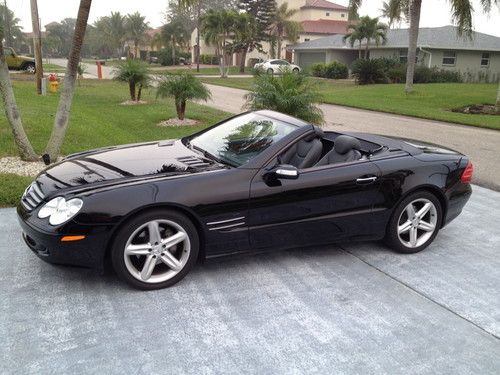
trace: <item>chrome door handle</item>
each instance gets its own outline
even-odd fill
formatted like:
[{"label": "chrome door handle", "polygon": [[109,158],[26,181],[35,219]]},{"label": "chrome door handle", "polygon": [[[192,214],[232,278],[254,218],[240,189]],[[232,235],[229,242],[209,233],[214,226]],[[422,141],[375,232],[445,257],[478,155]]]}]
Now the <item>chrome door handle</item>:
[{"label": "chrome door handle", "polygon": [[361,184],[366,184],[371,183],[375,181],[376,181],[377,177],[375,176],[372,177],[361,178],[357,178],[356,180],[356,183]]}]

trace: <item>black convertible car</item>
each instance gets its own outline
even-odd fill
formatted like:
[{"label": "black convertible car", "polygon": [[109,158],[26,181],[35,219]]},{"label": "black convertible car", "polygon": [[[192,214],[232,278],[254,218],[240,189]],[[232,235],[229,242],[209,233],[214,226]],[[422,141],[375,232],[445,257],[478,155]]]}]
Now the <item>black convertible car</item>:
[{"label": "black convertible car", "polygon": [[170,286],[183,278],[199,258],[204,259],[238,253],[333,243],[342,240],[384,240],[397,252],[416,253],[429,245],[442,227],[459,215],[471,194],[472,164],[465,155],[436,146],[368,134],[344,134],[326,132],[306,122],[272,111],[258,111],[238,115],[193,135],[177,140],[168,140],[104,148],[71,155],[42,171],[24,193],[17,212],[25,241],[31,250],[42,259],[54,263],[93,267],[103,270],[108,259],[122,279],[139,288],[152,289]]}]

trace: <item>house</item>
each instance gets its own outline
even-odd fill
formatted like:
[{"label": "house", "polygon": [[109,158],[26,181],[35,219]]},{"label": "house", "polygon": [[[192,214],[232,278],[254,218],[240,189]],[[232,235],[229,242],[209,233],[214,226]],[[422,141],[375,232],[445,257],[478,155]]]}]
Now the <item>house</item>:
[{"label": "house", "polygon": [[[284,3],[288,3],[288,9],[296,9],[297,13],[291,19],[301,23],[302,29],[299,38],[296,42],[305,42],[317,39],[326,36],[340,34],[344,35],[347,33],[348,19],[348,8],[326,0],[276,0],[277,7]],[[271,45],[267,42],[262,42],[264,53],[257,51],[253,51],[247,54],[247,60],[246,65],[254,59],[267,59],[271,57]],[[206,45],[201,36],[199,53],[209,55],[215,55],[217,52],[213,46]],[[290,61],[292,60],[292,54],[288,47],[294,43],[290,41],[284,41],[282,49],[281,56]],[[195,61],[198,50],[196,39],[196,28],[191,35],[191,48],[192,60]],[[236,53],[228,58],[228,63],[234,65],[239,65],[241,55]]]},{"label": "house", "polygon": [[[471,39],[457,36],[457,28],[453,26],[445,26],[433,28],[420,28],[417,46],[417,63],[426,66],[457,71],[461,72],[466,80],[489,80],[493,81],[500,77],[500,37],[474,32]],[[353,47],[343,41],[343,35],[334,35],[304,42],[288,48],[294,55],[294,62],[305,69],[314,63],[323,62],[339,61],[349,66],[359,57],[359,48],[365,50],[366,42],[362,43],[360,48],[357,44]],[[382,57],[396,59],[406,63],[408,46],[408,29],[392,29],[387,31],[387,43],[377,46],[373,42],[368,46],[370,58],[378,58]]]}]

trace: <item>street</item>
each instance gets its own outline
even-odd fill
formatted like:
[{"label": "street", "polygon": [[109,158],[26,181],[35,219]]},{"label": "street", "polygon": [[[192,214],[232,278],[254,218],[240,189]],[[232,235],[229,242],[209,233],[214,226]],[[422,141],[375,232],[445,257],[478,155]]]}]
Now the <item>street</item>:
[{"label": "street", "polygon": [[101,276],[90,270],[46,264],[33,255],[23,243],[14,209],[0,209],[0,302],[0,334],[2,338],[0,374],[76,373],[139,374],[181,373],[185,374],[250,373],[266,374],[321,373],[498,374],[500,367],[500,259],[498,254],[500,239],[500,193],[475,186],[473,195],[463,214],[440,233],[433,245],[423,252],[412,255],[396,254],[379,243],[353,243],[232,258],[197,266],[187,278],[173,288],[149,292],[136,291],[119,282],[113,274]]}]

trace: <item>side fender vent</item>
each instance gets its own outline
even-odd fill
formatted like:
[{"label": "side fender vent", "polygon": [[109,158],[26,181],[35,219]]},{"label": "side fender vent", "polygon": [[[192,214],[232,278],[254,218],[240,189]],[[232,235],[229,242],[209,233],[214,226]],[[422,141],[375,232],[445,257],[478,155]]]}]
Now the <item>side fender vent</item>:
[{"label": "side fender vent", "polygon": [[190,167],[196,168],[199,167],[204,167],[210,165],[210,164],[194,156],[184,156],[186,157],[181,157],[177,158],[178,161]]}]

